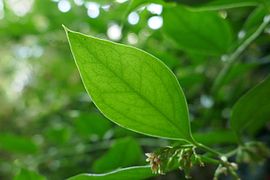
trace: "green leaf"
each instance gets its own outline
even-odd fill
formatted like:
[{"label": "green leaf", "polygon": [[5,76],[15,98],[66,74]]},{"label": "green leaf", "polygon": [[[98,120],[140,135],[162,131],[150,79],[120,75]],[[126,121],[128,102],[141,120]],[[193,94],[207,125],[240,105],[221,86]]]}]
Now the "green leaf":
[{"label": "green leaf", "polygon": [[42,176],[36,172],[25,169],[20,169],[20,171],[15,175],[14,180],[44,180],[47,179],[43,176]]},{"label": "green leaf", "polygon": [[269,102],[270,96],[270,75],[269,77],[255,87],[249,91],[237,101],[235,105],[233,106],[231,118],[231,126],[236,132],[241,133],[244,129],[248,129],[249,132],[253,132],[257,131],[260,127],[262,127],[267,120],[269,120],[270,114],[270,100]]},{"label": "green leaf", "polygon": [[100,138],[102,138],[106,132],[110,129],[111,125],[109,121],[103,117],[96,113],[81,113],[79,117],[77,117],[74,123],[76,128],[76,129],[81,136],[88,138],[93,135],[95,135],[99,137]]},{"label": "green leaf", "polygon": [[239,46],[245,41],[253,34],[255,33],[255,32],[259,27],[263,21],[265,16],[268,14],[268,10],[266,6],[262,5],[261,5],[257,7],[250,13],[242,27],[240,32],[238,33],[241,33],[241,37],[240,35],[238,39],[238,43],[237,45]]},{"label": "green leaf", "polygon": [[52,142],[52,143],[60,145],[60,144],[64,144],[68,142],[69,142],[71,133],[69,128],[62,126],[63,127],[59,126],[61,127],[50,127],[47,129],[45,131],[46,138],[48,142]]},{"label": "green leaf", "polygon": [[237,143],[237,139],[234,132],[232,131],[218,130],[220,131],[214,131],[203,133],[194,133],[194,139],[195,139],[199,142],[203,144],[211,145],[222,144],[232,144]]},{"label": "green leaf", "polygon": [[186,100],[182,90],[176,78],[169,68],[164,65],[160,60],[149,54],[136,48],[88,36],[72,31],[66,29],[67,34],[72,52],[81,75],[85,88],[95,104],[102,113],[109,119],[121,126],[134,131],[153,136],[174,139],[183,139],[188,141],[192,141]]},{"label": "green leaf", "polygon": [[258,0],[214,0],[207,3],[202,4],[199,6],[194,8],[194,10],[203,11],[220,10],[225,9],[236,8],[250,6],[255,6],[259,4]]},{"label": "green leaf", "polygon": [[185,51],[208,55],[220,55],[228,51],[228,50],[231,45],[232,39],[231,30],[229,24],[223,19],[215,12],[195,12],[188,9],[182,6],[173,6],[171,7],[166,7],[163,14],[164,22],[163,28],[165,35],[181,49]]},{"label": "green leaf", "polygon": [[81,174],[70,178],[67,180],[119,180],[123,179],[134,180],[147,179],[147,178],[155,176],[156,175],[152,173],[151,170],[150,166],[136,166],[138,167],[133,167],[125,168],[110,172],[111,173],[99,174]]},{"label": "green leaf", "polygon": [[95,161],[93,165],[93,170],[98,173],[111,171],[112,170],[123,167],[131,166],[139,163],[142,157],[142,151],[138,143],[132,138],[123,138],[125,139],[120,139],[116,141],[108,151],[102,157]]},{"label": "green leaf", "polygon": [[258,27],[261,23],[262,21],[263,23],[263,19],[267,14],[268,12],[266,7],[262,6],[260,6],[256,8],[248,17],[246,21],[243,26],[243,29],[246,31],[251,29],[252,30],[258,28]]},{"label": "green leaf", "polygon": [[35,143],[30,139],[23,137],[11,134],[0,134],[0,150],[2,149],[8,151],[19,153],[34,153],[37,151],[37,147]]},{"label": "green leaf", "polygon": [[232,81],[236,80],[240,78],[243,78],[243,76],[241,75],[248,74],[248,72],[254,69],[260,65],[261,64],[257,62],[255,63],[245,63],[247,64],[242,63],[238,63],[233,65],[224,78],[224,79],[221,84],[222,85],[228,84]]}]

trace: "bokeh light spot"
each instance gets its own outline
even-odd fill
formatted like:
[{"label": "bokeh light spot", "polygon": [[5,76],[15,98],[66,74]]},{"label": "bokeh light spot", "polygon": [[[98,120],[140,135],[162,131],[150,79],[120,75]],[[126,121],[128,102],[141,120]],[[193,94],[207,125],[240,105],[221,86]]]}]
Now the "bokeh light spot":
[{"label": "bokeh light spot", "polygon": [[7,3],[9,7],[13,12],[16,15],[21,17],[24,16],[31,11],[33,4],[34,0],[8,0]]},{"label": "bokeh light spot", "polygon": [[74,3],[78,6],[82,6],[84,4],[84,0],[74,0]]},{"label": "bokeh light spot", "polygon": [[107,31],[107,35],[109,38],[109,39],[117,41],[121,39],[122,35],[122,31],[120,26],[117,24],[114,23],[110,25]]},{"label": "bokeh light spot", "polygon": [[133,44],[133,45],[138,43],[138,36],[134,33],[129,33],[127,37],[128,42],[129,44]]},{"label": "bokeh light spot", "polygon": [[90,18],[97,18],[99,16],[100,12],[99,7],[100,9],[100,5],[98,3],[92,2],[88,2],[86,3],[87,13]]},{"label": "bokeh light spot", "polygon": [[147,6],[147,10],[153,14],[161,15],[160,14],[162,13],[163,7],[161,5],[152,3],[153,4],[151,4]]},{"label": "bokeh light spot", "polygon": [[69,1],[67,0],[60,0],[58,3],[58,8],[61,12],[65,13],[69,11],[71,9],[71,5]]},{"label": "bokeh light spot", "polygon": [[128,21],[131,25],[135,25],[139,22],[140,18],[138,13],[136,12],[131,12],[128,17]]},{"label": "bokeh light spot", "polygon": [[116,2],[121,3],[123,3],[129,0],[116,0]]},{"label": "bokeh light spot", "polygon": [[3,0],[0,0],[0,19],[3,19],[4,17],[4,5]]},{"label": "bokeh light spot", "polygon": [[163,23],[163,20],[161,16],[154,16],[148,19],[148,25],[151,29],[156,30],[162,27]]}]

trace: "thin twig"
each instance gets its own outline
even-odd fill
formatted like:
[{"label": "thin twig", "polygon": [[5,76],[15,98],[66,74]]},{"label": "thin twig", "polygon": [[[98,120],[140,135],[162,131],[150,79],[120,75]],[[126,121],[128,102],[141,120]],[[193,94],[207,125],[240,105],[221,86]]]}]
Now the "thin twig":
[{"label": "thin twig", "polygon": [[212,92],[217,92],[221,86],[224,79],[227,73],[228,73],[232,66],[238,58],[249,45],[261,34],[266,27],[270,21],[270,15],[266,15],[262,23],[254,33],[244,41],[243,42],[226,60],[226,63],[224,67],[220,72],[215,80],[212,88]]}]

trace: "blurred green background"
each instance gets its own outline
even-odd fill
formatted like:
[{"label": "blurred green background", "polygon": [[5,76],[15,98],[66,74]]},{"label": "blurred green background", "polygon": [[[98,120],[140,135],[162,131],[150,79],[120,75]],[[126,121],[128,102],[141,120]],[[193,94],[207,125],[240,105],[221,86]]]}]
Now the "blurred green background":
[{"label": "blurred green background", "polygon": [[[64,31],[61,25],[65,25],[71,29],[102,38],[138,47],[158,57],[173,70],[185,92],[189,104],[192,129],[197,139],[212,146],[219,142],[218,148],[235,146],[236,140],[229,129],[228,120],[231,107],[240,96],[265,77],[269,73],[270,63],[270,27],[254,42],[247,49],[238,62],[227,75],[222,87],[215,96],[210,93],[211,85],[224,63],[219,55],[204,55],[178,49],[168,38],[163,31],[162,5],[150,4],[128,11],[130,1],[122,0],[98,0],[94,1],[82,0],[0,0],[0,153],[0,179],[44,179],[62,179],[84,172],[100,173],[110,171],[122,167],[146,164],[144,153],[152,151],[159,147],[169,145],[169,141],[144,136],[124,129],[112,123],[101,115],[91,101],[83,87],[79,74],[70,52]],[[232,41],[231,49],[237,46],[243,39],[245,35],[254,32],[262,20],[262,16],[254,14],[257,8],[251,6],[217,12],[230,24]],[[241,172],[248,179],[262,179],[269,178],[269,161],[263,165],[245,166],[241,168]],[[192,176],[196,179],[208,179],[212,177],[214,167],[208,166],[205,168],[195,169]],[[253,132],[251,138],[255,138],[265,142],[270,142],[269,126],[264,126]],[[183,173],[176,171],[158,179],[172,179],[183,178]],[[180,1],[196,7],[207,1]]]}]

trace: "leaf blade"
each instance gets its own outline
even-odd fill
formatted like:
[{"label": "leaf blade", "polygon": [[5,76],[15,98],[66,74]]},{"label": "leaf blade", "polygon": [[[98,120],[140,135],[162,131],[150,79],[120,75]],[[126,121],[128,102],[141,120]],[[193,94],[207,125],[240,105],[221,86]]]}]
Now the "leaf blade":
[{"label": "leaf blade", "polygon": [[194,133],[193,135],[196,140],[197,141],[203,144],[209,145],[224,144],[235,144],[237,143],[237,139],[234,132],[233,131],[221,130],[217,130],[215,131],[199,133]]},{"label": "leaf blade", "polygon": [[38,172],[33,171],[23,168],[22,167],[16,175],[15,175],[13,179],[16,180],[46,180],[46,178],[38,173]]},{"label": "leaf blade", "polygon": [[187,105],[184,94],[174,74],[159,60],[153,56],[143,51],[136,48],[88,36],[66,29],[67,34],[72,52],[86,90],[93,101],[98,108],[106,117],[122,127],[144,134],[157,137],[163,137],[173,139],[183,139],[188,141],[192,141],[188,113]]},{"label": "leaf blade", "polygon": [[17,135],[13,134],[6,133],[4,134],[0,134],[0,150],[2,150],[19,153],[30,154],[35,153],[38,151],[38,147],[31,139]]},{"label": "leaf blade", "polygon": [[[220,55],[228,51],[231,45],[232,41],[232,36],[230,27],[227,21],[218,16],[217,12],[195,12],[183,6],[177,5],[175,6],[169,6],[164,8],[163,17],[164,21],[163,30],[164,33],[178,48],[188,52],[194,52],[199,54],[210,55]],[[174,25],[177,24],[177,26]]]},{"label": "leaf blade", "polygon": [[124,167],[133,166],[131,165],[139,164],[141,159],[142,159],[142,151],[140,146],[137,141],[133,138],[129,137],[121,139],[117,139],[112,145],[110,149],[93,163],[93,169],[95,173],[100,173],[112,171],[112,170]]}]

